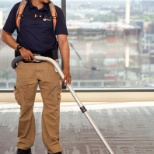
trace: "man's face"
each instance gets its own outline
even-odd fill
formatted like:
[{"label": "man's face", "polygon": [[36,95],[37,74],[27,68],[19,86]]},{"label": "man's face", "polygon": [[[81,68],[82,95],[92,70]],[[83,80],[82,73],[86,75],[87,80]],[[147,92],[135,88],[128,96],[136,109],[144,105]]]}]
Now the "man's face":
[{"label": "man's face", "polygon": [[44,3],[49,3],[50,0],[40,0]]}]

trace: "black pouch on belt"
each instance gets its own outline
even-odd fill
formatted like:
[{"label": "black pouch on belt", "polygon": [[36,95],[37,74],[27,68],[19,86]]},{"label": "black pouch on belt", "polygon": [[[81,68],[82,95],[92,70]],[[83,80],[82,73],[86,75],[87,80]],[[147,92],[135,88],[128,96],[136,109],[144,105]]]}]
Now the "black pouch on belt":
[{"label": "black pouch on belt", "polygon": [[58,59],[58,47],[57,49],[53,49],[45,52],[44,53],[40,53],[40,55],[45,57],[49,57],[55,60]]}]

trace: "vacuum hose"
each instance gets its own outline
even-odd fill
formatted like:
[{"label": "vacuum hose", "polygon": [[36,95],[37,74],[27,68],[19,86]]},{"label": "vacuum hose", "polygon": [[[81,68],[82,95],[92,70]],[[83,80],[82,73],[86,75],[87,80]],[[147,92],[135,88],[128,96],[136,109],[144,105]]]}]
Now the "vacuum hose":
[{"label": "vacuum hose", "polygon": [[18,57],[14,58],[11,64],[11,65],[14,70],[17,66],[17,64],[20,60],[21,61],[25,59],[21,56],[16,56]]}]

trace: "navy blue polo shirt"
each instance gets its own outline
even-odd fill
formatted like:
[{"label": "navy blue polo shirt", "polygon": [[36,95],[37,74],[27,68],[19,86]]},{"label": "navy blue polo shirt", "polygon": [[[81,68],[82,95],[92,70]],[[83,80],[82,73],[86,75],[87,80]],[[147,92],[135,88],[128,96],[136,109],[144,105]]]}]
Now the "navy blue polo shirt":
[{"label": "navy blue polo shirt", "polygon": [[[37,7],[33,6],[30,0],[28,0],[27,4],[24,9],[23,16],[20,21],[20,31],[17,30],[16,21],[16,13],[20,3],[15,4],[10,13],[7,19],[3,28],[5,31],[12,34],[16,29],[17,31],[17,42],[24,47],[30,50],[34,53],[42,53],[56,48],[57,46],[57,42],[56,37],[55,35],[63,34],[68,35],[68,33],[64,16],[62,10],[57,6],[55,6],[57,13],[57,22],[55,30],[55,34],[54,34],[53,29],[53,20],[43,20],[43,18],[33,18],[27,15],[32,14],[36,14],[41,15],[48,18],[51,17],[50,8],[49,9],[49,4],[44,4],[44,7],[38,11]],[[26,14],[25,16],[24,18],[24,14]]]}]

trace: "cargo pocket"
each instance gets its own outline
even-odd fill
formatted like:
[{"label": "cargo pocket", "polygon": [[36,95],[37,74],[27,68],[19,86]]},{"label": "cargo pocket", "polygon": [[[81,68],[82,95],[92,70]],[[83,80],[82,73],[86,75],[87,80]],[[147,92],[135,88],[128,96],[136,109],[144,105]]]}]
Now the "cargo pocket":
[{"label": "cargo pocket", "polygon": [[61,85],[59,83],[57,86],[57,96],[58,100],[61,100]]},{"label": "cargo pocket", "polygon": [[53,94],[55,102],[57,102],[59,104],[61,100],[61,88],[59,84],[58,84],[55,89],[54,93]]},{"label": "cargo pocket", "polygon": [[61,100],[61,94],[58,94],[57,97],[60,102]]},{"label": "cargo pocket", "polygon": [[21,100],[19,91],[19,87],[15,86],[14,87],[14,92],[15,98],[18,104],[20,105],[21,104]]}]

